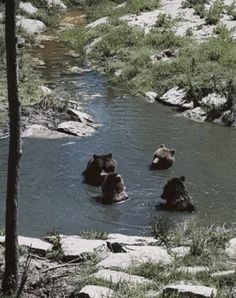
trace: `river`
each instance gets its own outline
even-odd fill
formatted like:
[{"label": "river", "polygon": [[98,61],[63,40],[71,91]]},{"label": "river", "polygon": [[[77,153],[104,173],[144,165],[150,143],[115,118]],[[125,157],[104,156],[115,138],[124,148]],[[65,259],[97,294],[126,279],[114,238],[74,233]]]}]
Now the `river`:
[{"label": "river", "polygon": [[[79,139],[71,138],[50,140],[46,139],[27,138],[23,140],[23,152],[20,181],[19,224],[19,234],[31,236],[42,236],[52,229],[64,234],[78,234],[83,230],[91,229],[129,234],[149,234],[151,218],[160,216],[175,224],[185,222],[196,216],[204,223],[232,224],[236,217],[236,164],[236,129],[213,124],[204,124],[196,123],[179,115],[168,107],[158,104],[150,104],[140,97],[130,96],[127,91],[110,86],[105,75],[100,74],[93,70],[79,75],[69,75],[64,72],[66,67],[76,65],[76,60],[64,54],[69,51],[61,44],[46,41],[44,49],[35,49],[35,54],[46,62],[46,68],[41,70],[42,75],[47,78],[49,87],[74,100],[80,100],[85,110],[93,116],[101,125],[93,136]],[[118,171],[124,178],[130,200],[119,205],[104,206],[95,201],[94,197],[100,193],[100,189],[82,183],[81,173],[85,168],[90,155],[111,152],[118,163]],[[158,211],[154,206],[159,202],[163,187],[168,177],[185,175],[187,188],[198,210],[194,214]],[[161,142],[176,150],[176,162],[172,169],[164,171],[150,171],[148,167],[152,159],[153,152]],[[1,204],[0,219],[0,226],[4,226],[5,195],[8,139],[1,139],[0,144],[0,200]]]}]

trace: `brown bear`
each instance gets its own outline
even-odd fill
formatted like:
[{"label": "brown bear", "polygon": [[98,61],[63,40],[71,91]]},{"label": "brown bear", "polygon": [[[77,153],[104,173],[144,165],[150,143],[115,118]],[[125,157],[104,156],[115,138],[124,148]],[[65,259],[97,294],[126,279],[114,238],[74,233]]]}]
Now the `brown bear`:
[{"label": "brown bear", "polygon": [[112,153],[107,154],[99,155],[94,154],[89,160],[85,171],[81,172],[84,177],[84,182],[91,185],[96,186],[101,186],[103,182],[105,177],[101,174],[104,173],[108,173],[115,172],[116,170],[116,162],[112,157]]},{"label": "brown bear", "polygon": [[158,149],[154,152],[153,156],[153,160],[150,166],[150,169],[153,170],[163,170],[167,169],[171,167],[175,161],[175,159],[174,155],[176,151],[175,149],[171,149],[167,148],[164,144],[161,144]]},{"label": "brown bear", "polygon": [[99,199],[101,203],[106,204],[112,204],[120,202],[128,199],[128,195],[126,194],[125,189],[124,182],[122,177],[116,173],[112,173],[106,174],[104,173],[105,178],[102,185],[102,195]]},{"label": "brown bear", "polygon": [[160,204],[161,209],[172,211],[187,211],[191,212],[195,210],[195,208],[188,193],[184,184],[185,179],[184,175],[180,177],[175,177],[167,181],[168,182],[164,185],[164,189],[163,192],[161,196],[162,199],[166,200],[166,202]]}]

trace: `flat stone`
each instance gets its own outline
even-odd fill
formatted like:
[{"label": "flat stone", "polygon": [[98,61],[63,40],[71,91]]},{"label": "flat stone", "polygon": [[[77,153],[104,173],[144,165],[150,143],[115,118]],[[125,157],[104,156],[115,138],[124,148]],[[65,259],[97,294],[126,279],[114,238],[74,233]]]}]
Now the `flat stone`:
[{"label": "flat stone", "polygon": [[86,124],[80,122],[72,121],[67,121],[58,125],[58,126],[57,130],[64,133],[75,136],[81,137],[91,135],[94,131],[94,127],[86,125]]},{"label": "flat stone", "polygon": [[230,259],[236,260],[236,238],[232,238],[234,239],[231,239],[227,245],[226,244],[226,248],[225,251],[227,255],[228,255]]},{"label": "flat stone", "polygon": [[213,94],[208,94],[206,97],[202,98],[201,103],[201,105],[211,110],[215,109],[219,109],[224,107],[227,102],[227,101],[226,97],[222,96],[221,95],[216,93],[211,93]]},{"label": "flat stone", "polygon": [[24,12],[28,14],[33,15],[39,10],[35,7],[29,2],[20,2],[19,4],[19,8],[24,11]]},{"label": "flat stone", "polygon": [[232,275],[236,275],[236,271],[234,270],[228,270],[226,271],[221,271],[213,273],[210,275],[214,278],[215,276],[216,278],[221,277],[226,277]]},{"label": "flat stone", "polygon": [[44,126],[39,124],[33,124],[31,125],[26,127],[22,134],[22,137],[26,137],[41,138],[53,139],[62,138],[68,137],[68,134],[61,133],[54,130],[51,130]]},{"label": "flat stone", "polygon": [[218,291],[214,288],[203,286],[199,286],[187,284],[172,284],[174,285],[169,285],[164,288],[163,293],[165,295],[169,295],[174,294],[181,298],[183,297],[196,298],[212,298],[216,296],[217,292]]},{"label": "flat stone", "polygon": [[157,243],[157,240],[152,237],[134,236],[129,236],[122,234],[115,233],[113,234],[108,234],[107,241],[107,242],[114,243],[118,243],[122,245],[152,245]]},{"label": "flat stone", "polygon": [[209,271],[209,268],[202,266],[192,266],[194,267],[188,266],[182,266],[178,268],[177,271],[180,272],[186,273],[194,275],[198,274],[197,273]]},{"label": "flat stone", "polygon": [[157,93],[156,92],[148,91],[150,92],[146,92],[145,95],[147,101],[151,103],[154,103],[155,102],[157,97]]},{"label": "flat stone", "polygon": [[90,122],[90,123],[94,123],[93,119],[92,118],[92,117],[85,113],[74,109],[69,109],[68,108],[67,113],[70,115],[74,118],[76,119],[73,119],[83,123]]},{"label": "flat stone", "polygon": [[152,281],[140,276],[127,274],[127,273],[116,271],[104,269],[103,269],[91,275],[92,276],[96,278],[108,281],[114,283],[125,282],[135,284],[144,284],[151,283]]},{"label": "flat stone", "polygon": [[200,107],[197,107],[191,110],[188,110],[183,113],[184,116],[194,121],[203,123],[204,122],[206,121],[207,117],[207,115],[205,111]]},{"label": "flat stone", "polygon": [[[46,255],[46,252],[52,250],[52,244],[41,240],[37,238],[31,238],[22,236],[18,236],[18,242],[19,246],[22,246],[31,247],[31,251],[37,254],[44,256]],[[5,242],[5,236],[0,236],[0,243],[4,244]]]},{"label": "flat stone", "polygon": [[27,34],[31,35],[40,33],[46,30],[46,25],[41,21],[33,19],[29,19],[21,16],[19,17],[17,17],[17,21],[16,23],[17,27],[19,27],[24,30]]},{"label": "flat stone", "polygon": [[136,266],[145,262],[149,262],[165,264],[170,264],[173,259],[167,252],[164,248],[157,246],[139,246],[135,245],[137,246],[127,246],[125,247],[126,253],[119,253],[111,254],[105,259],[98,263],[97,266],[99,268],[119,268],[125,270],[131,266]]},{"label": "flat stone", "polygon": [[82,239],[81,237],[77,236],[63,236],[62,234],[61,238],[62,248],[64,255],[65,259],[69,259],[82,258],[85,256],[83,255],[90,254],[96,252],[102,255],[104,253],[108,252],[108,247],[107,249],[106,241],[102,240],[92,240]]},{"label": "flat stone", "polygon": [[180,257],[184,257],[190,253],[190,247],[186,246],[181,246],[179,247],[171,248],[171,253],[173,253],[175,257],[179,258]]},{"label": "flat stone", "polygon": [[102,298],[106,297],[109,298],[113,297],[114,293],[114,291],[113,290],[106,287],[90,285],[86,285],[86,286],[82,288],[80,292],[76,295],[76,297],[81,298]]},{"label": "flat stone", "polygon": [[186,100],[186,91],[183,89],[178,88],[180,87],[174,87],[169,90],[162,96],[158,100],[167,105],[179,107],[186,109],[193,108],[193,103]]}]

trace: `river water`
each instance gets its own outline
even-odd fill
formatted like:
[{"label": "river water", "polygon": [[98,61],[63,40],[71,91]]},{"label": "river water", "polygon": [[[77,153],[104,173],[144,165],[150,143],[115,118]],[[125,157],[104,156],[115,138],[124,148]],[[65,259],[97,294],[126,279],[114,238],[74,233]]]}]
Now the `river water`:
[{"label": "river water", "polygon": [[[46,68],[41,71],[42,75],[47,78],[50,87],[74,100],[80,100],[85,110],[91,114],[101,126],[93,136],[81,139],[69,138],[52,140],[29,138],[23,140],[23,154],[20,181],[19,234],[33,236],[41,236],[54,229],[61,233],[76,234],[89,229],[130,234],[150,234],[150,224],[152,217],[163,217],[175,224],[184,222],[196,216],[204,223],[234,223],[236,216],[236,164],[236,129],[223,127],[215,124],[201,124],[193,122],[179,115],[168,107],[157,104],[150,104],[142,98],[131,96],[127,92],[113,88],[109,85],[105,76],[94,71],[86,72],[80,75],[66,75],[64,71],[68,64],[75,65],[77,60],[65,55],[66,50],[62,45],[51,42],[47,42],[44,49],[35,49],[35,54],[46,62]],[[118,163],[118,171],[124,178],[130,200],[122,204],[105,206],[96,202],[93,197],[100,193],[100,189],[82,183],[81,173],[84,169],[90,156],[95,153],[108,153],[112,152]],[[159,211],[154,208],[160,200],[160,195],[166,180],[174,175],[185,175],[187,188],[194,200],[197,210],[195,214]],[[177,150],[175,164],[172,169],[165,171],[149,171],[148,166],[152,159],[152,153],[161,142]],[[0,226],[4,226],[5,192],[8,140],[2,139],[0,143]]]}]

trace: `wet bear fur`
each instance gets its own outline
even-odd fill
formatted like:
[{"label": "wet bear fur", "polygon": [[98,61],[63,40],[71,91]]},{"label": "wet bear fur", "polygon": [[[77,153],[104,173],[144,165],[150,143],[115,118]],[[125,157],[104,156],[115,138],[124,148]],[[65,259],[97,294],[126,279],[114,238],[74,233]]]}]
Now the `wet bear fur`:
[{"label": "wet bear fur", "polygon": [[154,152],[153,156],[153,160],[150,166],[150,169],[153,170],[163,170],[167,169],[171,167],[175,161],[175,157],[174,157],[176,150],[167,148],[164,144],[161,144],[158,149]]},{"label": "wet bear fur", "polygon": [[173,211],[187,211],[191,212],[195,210],[195,208],[188,193],[184,184],[185,179],[184,175],[180,177],[175,177],[167,181],[167,182],[164,187],[161,197],[163,199],[167,201],[165,203],[161,203],[161,209]]},{"label": "wet bear fur", "polygon": [[116,173],[110,173],[106,175],[102,185],[102,195],[100,199],[101,203],[106,204],[114,204],[128,199],[128,197],[125,191],[125,189],[124,182],[122,177]]},{"label": "wet bear fur", "polygon": [[82,174],[84,177],[84,182],[91,185],[96,186],[101,186],[103,182],[105,177],[101,174],[104,173],[108,173],[115,172],[116,170],[116,162],[112,157],[112,153],[108,153],[110,154],[98,155],[94,154],[90,159],[88,162],[86,169]]}]

